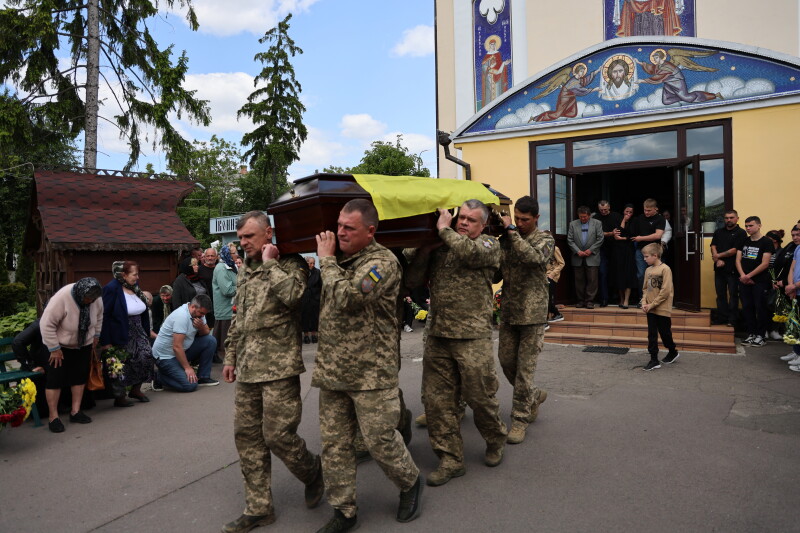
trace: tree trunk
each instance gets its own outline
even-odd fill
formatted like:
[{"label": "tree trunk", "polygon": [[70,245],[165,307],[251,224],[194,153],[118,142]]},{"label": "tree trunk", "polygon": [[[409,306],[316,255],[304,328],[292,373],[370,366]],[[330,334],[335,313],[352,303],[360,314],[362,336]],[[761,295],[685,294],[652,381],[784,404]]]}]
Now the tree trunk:
[{"label": "tree trunk", "polygon": [[86,83],[85,128],[84,166],[91,172],[96,171],[97,159],[97,137],[99,106],[98,94],[99,90],[99,55],[100,51],[99,34],[99,0],[87,0],[87,78]]}]

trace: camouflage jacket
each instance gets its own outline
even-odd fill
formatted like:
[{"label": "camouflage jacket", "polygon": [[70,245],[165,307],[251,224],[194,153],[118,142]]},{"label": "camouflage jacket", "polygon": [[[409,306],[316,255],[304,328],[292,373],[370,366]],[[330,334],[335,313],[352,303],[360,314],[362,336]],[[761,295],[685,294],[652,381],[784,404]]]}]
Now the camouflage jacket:
[{"label": "camouflage jacket", "polygon": [[501,255],[500,245],[495,237],[483,234],[473,239],[459,234],[451,228],[439,229],[439,235],[444,244],[430,253],[419,250],[410,254],[410,263],[407,275],[407,282],[410,287],[421,286],[426,279],[430,279],[430,308],[426,328],[426,334],[445,338],[466,339],[487,338],[491,337],[493,304],[492,278],[500,263]]},{"label": "camouflage jacket", "polygon": [[549,287],[547,279],[547,268],[555,246],[555,241],[551,236],[538,230],[534,230],[525,237],[514,231],[509,231],[501,240],[502,257],[501,268],[494,281],[504,280],[501,301],[501,314],[503,322],[514,325],[543,324],[547,322]]},{"label": "camouflage jacket", "polygon": [[278,380],[297,375],[305,371],[302,355],[300,316],[300,303],[307,284],[308,270],[307,263],[297,254],[291,254],[261,263],[249,257],[238,272],[236,298],[237,306],[225,344],[226,349],[224,364],[236,366],[237,380],[246,383],[254,383]]},{"label": "camouflage jacket", "polygon": [[312,385],[327,390],[376,390],[398,386],[399,352],[397,302],[402,275],[398,260],[389,250],[373,240],[368,246],[350,257],[324,257],[320,259],[322,282],[319,339],[315,367],[312,377]]}]

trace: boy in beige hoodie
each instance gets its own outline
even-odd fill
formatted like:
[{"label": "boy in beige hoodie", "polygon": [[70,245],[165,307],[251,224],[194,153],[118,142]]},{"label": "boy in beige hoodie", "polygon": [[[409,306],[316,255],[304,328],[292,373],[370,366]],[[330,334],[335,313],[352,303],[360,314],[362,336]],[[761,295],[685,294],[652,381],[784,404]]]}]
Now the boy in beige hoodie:
[{"label": "boy in beige hoodie", "polygon": [[643,257],[648,266],[645,272],[642,292],[641,309],[647,314],[648,336],[648,350],[650,354],[650,360],[643,370],[650,371],[661,367],[658,357],[658,336],[660,335],[663,344],[668,350],[668,354],[661,362],[665,364],[672,364],[679,356],[671,332],[671,314],[674,292],[671,269],[660,260],[663,250],[660,244],[653,243],[646,246],[642,249]]}]

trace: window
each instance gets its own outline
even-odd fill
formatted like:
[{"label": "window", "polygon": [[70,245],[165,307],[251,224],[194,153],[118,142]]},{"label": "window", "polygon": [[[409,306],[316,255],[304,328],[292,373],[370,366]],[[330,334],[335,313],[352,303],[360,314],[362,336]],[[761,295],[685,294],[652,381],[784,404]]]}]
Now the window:
[{"label": "window", "polygon": [[699,155],[719,154],[723,153],[724,149],[723,144],[723,126],[712,126],[714,127],[686,129],[686,154],[690,155],[701,154]]},{"label": "window", "polygon": [[540,174],[537,177],[536,191],[537,189],[537,198],[539,205],[540,215],[538,223],[538,228],[541,230],[550,230],[550,184],[549,175],[545,174]]},{"label": "window", "polygon": [[676,158],[678,154],[677,143],[677,130],[618,137],[608,137],[583,141],[577,141],[573,143],[573,166],[590,166],[648,160],[671,159]]},{"label": "window", "polygon": [[566,156],[565,143],[558,144],[540,145],[536,147],[536,164],[537,170],[546,170],[551,167],[560,168],[564,168],[566,165]]}]

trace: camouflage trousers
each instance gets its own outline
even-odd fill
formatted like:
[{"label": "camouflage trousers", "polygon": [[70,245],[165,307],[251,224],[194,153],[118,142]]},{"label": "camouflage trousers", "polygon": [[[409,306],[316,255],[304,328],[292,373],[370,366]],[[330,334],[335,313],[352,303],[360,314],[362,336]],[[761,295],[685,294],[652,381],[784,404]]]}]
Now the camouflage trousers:
[{"label": "camouflage trousers", "polygon": [[535,388],[533,384],[538,357],[543,345],[544,324],[520,325],[511,325],[504,323],[500,325],[498,357],[504,374],[513,387],[512,418],[529,424],[534,400]]},{"label": "camouflage trousers", "polygon": [[[406,419],[410,416],[405,404],[402,389],[398,389],[398,393],[400,405],[400,415],[397,427],[396,428],[399,432],[409,421]],[[354,442],[355,450],[358,452],[367,452],[367,447],[365,443],[360,429],[358,428]]]},{"label": "camouflage trousers", "polygon": [[473,411],[475,424],[487,444],[498,445],[505,442],[507,434],[506,425],[500,420],[499,405],[496,395],[499,385],[494,362],[491,339],[450,339],[428,335],[425,341],[423,363],[422,394],[427,420],[429,437],[433,450],[443,463],[462,464],[464,459],[463,442],[460,430],[460,415],[463,409],[458,406],[462,398]]},{"label": "camouflage trousers", "polygon": [[401,490],[408,490],[413,486],[419,475],[419,471],[406,447],[400,434],[396,429],[400,415],[400,405],[398,387],[388,389],[361,391],[342,391],[320,390],[320,427],[322,443],[322,462],[328,502],[346,516],[351,517],[356,514],[356,459],[354,443],[357,427],[361,430],[368,451],[391,481]]},{"label": "camouflage trousers", "polygon": [[299,375],[281,380],[259,383],[246,383],[236,381],[234,425],[235,444],[240,457],[240,465],[244,480],[246,505],[244,513],[250,515],[265,515],[274,512],[271,488],[271,452],[284,462],[289,471],[303,483],[307,484],[314,480],[317,474],[316,457],[308,451],[305,441],[296,434],[301,419],[302,407]]}]

